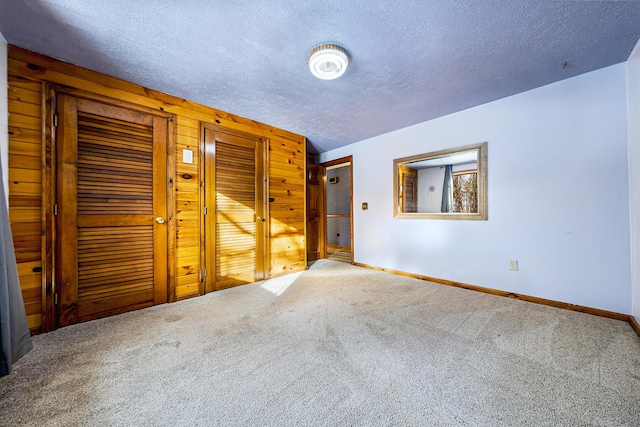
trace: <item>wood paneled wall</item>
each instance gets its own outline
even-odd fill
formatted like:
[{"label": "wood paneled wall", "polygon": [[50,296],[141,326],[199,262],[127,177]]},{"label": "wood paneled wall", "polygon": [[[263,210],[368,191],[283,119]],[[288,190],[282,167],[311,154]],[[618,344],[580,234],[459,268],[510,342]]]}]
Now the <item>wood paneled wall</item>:
[{"label": "wood paneled wall", "polygon": [[281,137],[271,137],[269,151],[269,183],[270,249],[270,272],[272,276],[306,268],[306,258],[305,235],[298,232],[305,229],[306,218],[305,213],[305,144]]},{"label": "wood paneled wall", "polygon": [[14,242],[19,277],[24,300],[29,328],[33,330],[39,329],[42,323],[43,306],[42,241],[43,232],[42,221],[42,174],[43,134],[43,86],[41,82],[21,80],[9,75],[8,103],[9,115],[8,125],[9,137],[9,214]]},{"label": "wood paneled wall", "polygon": [[[305,138],[299,135],[79,67],[10,45],[8,59],[9,85],[9,148],[10,204],[9,209],[21,283],[30,327],[35,332],[53,329],[53,310],[44,308],[53,304],[51,274],[52,208],[52,196],[49,191],[51,175],[50,150],[50,117],[46,107],[50,94],[49,85],[57,85],[173,114],[176,119],[176,164],[171,167],[176,195],[175,217],[171,219],[175,233],[175,250],[170,250],[169,257],[175,261],[175,276],[170,278],[170,301],[197,296],[202,292],[200,259],[201,237],[201,196],[202,179],[200,175],[201,123],[205,122],[269,138],[268,194],[269,201],[269,273],[271,277],[306,268],[305,239]],[[182,163],[182,149],[193,150],[193,164]]]}]

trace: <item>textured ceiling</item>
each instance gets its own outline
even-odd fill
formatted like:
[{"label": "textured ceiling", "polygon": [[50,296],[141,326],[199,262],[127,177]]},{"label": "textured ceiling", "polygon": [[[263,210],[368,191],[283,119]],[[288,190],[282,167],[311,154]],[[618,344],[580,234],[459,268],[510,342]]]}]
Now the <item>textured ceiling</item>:
[{"label": "textured ceiling", "polygon": [[[640,1],[477,0],[473,1],[296,0],[232,1],[178,0],[0,0],[0,31],[10,43],[72,63],[307,136],[312,151],[321,152],[626,60],[640,36]],[[351,60],[347,73],[337,80],[323,81],[313,77],[306,64],[308,53],[315,45],[326,42],[340,43],[350,54]]]}]

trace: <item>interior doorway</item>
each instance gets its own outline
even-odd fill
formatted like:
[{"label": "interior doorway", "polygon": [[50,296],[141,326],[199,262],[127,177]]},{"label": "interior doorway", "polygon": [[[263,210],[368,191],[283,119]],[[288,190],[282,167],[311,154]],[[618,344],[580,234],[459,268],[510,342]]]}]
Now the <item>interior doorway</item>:
[{"label": "interior doorway", "polygon": [[332,260],[353,263],[353,233],[352,168],[352,158],[350,156],[322,164],[325,171],[324,184],[324,210],[325,214],[324,221],[324,240],[326,251],[325,257]]}]

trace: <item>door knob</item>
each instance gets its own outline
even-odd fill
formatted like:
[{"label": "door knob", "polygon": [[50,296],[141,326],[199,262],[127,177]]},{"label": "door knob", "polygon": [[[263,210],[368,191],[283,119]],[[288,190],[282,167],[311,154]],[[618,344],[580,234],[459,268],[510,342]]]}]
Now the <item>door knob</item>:
[{"label": "door knob", "polygon": [[257,220],[261,221],[265,221],[265,218],[261,216],[257,216]]},{"label": "door knob", "polygon": [[165,222],[164,218],[162,217],[158,217],[155,219],[157,223],[162,224]]}]

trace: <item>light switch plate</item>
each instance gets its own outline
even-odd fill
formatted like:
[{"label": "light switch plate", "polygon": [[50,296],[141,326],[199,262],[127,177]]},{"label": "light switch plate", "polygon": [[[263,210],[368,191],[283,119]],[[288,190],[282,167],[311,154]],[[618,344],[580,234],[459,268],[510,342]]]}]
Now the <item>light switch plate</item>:
[{"label": "light switch plate", "polygon": [[193,150],[183,149],[183,163],[192,164],[193,164]]}]

